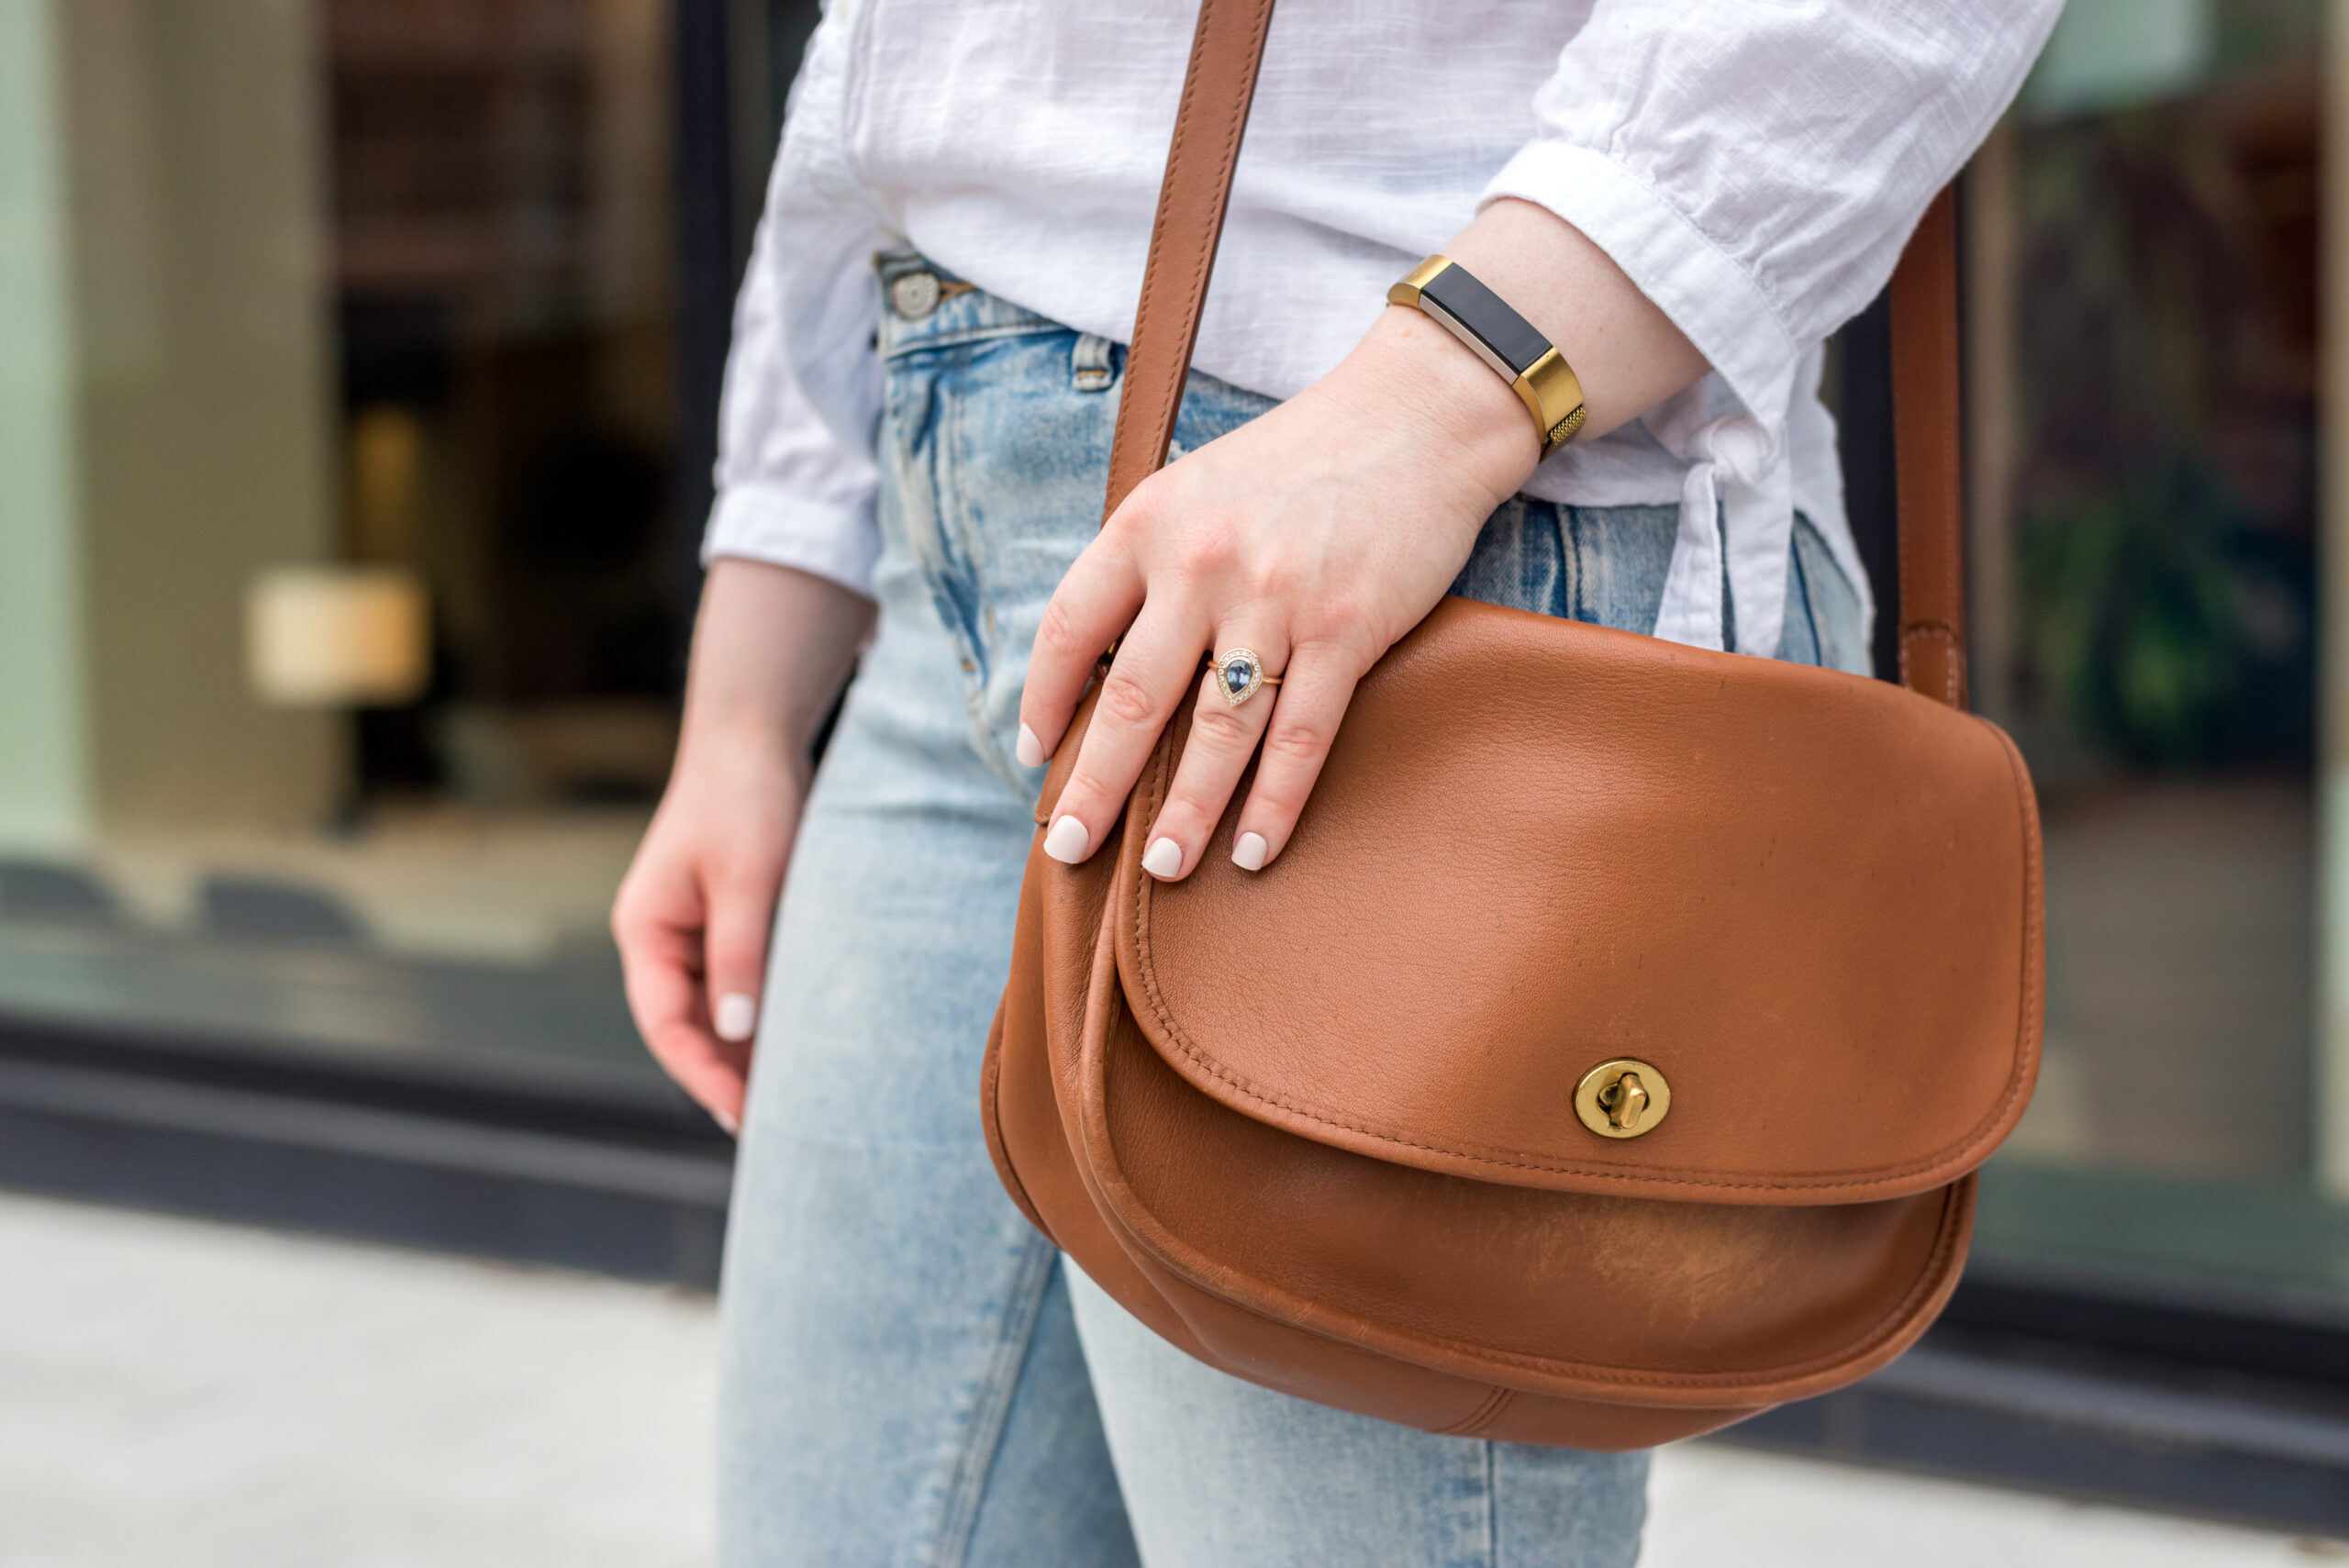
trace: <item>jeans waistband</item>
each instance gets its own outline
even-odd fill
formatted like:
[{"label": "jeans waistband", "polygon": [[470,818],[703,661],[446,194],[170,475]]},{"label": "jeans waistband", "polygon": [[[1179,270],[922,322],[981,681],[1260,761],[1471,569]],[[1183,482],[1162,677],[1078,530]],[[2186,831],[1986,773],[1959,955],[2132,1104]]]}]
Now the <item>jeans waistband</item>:
[{"label": "jeans waistband", "polygon": [[874,258],[882,298],[877,349],[884,359],[908,352],[990,339],[1067,330],[1062,324],[1004,300],[964,281],[907,247],[881,251]]}]

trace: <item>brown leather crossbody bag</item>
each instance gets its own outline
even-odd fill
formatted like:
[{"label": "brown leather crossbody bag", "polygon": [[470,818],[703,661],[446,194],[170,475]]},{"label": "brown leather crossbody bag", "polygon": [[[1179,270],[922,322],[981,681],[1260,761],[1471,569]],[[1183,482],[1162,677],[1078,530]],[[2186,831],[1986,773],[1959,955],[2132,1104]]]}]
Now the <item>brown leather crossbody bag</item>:
[{"label": "brown leather crossbody bag", "polygon": [[[1167,1340],[1214,1366],[1296,1396],[1438,1431],[1603,1449],[1646,1447],[1840,1386],[1887,1362],[1924,1330],[1956,1284],[1972,1224],[1977,1166],[2017,1123],[2036,1076],[2042,1014],[2042,887],[2035,799],[2020,754],[1997,728],[1963,711],[1954,223],[1944,195],[1914,238],[1892,284],[1904,686],[1447,598],[1362,681],[1302,821],[1278,861],[1252,875],[1212,855],[1180,884],[1145,874],[1140,858],[1188,730],[1188,707],[1160,740],[1115,837],[1077,867],[1044,856],[1041,832],[1077,754],[1090,699],[1060,748],[1039,804],[1008,985],[985,1060],[982,1115],[1002,1180],[1024,1210],[1089,1276]],[[1159,206],[1115,436],[1108,506],[1164,461],[1273,0],[1205,0]]]}]

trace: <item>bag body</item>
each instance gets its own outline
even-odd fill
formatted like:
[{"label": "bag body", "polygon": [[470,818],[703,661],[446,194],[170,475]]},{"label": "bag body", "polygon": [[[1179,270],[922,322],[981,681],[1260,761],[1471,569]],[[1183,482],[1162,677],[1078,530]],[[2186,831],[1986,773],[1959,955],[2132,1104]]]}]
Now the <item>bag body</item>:
[{"label": "bag body", "polygon": [[[1296,1396],[1432,1430],[1604,1450],[1652,1446],[1852,1382],[1913,1343],[1955,1288],[1974,1214],[1974,1171],[2020,1119],[2037,1071],[2042,993],[2041,882],[2036,805],[2020,754],[1998,728],[1963,712],[1955,539],[1954,272],[1945,198],[1895,282],[1906,677],[1915,689],[1448,598],[1361,683],[1300,825],[1275,864],[1250,874],[1212,855],[1184,883],[1160,884],[1139,862],[1189,726],[1187,708],[1162,737],[1115,839],[1077,867],[1042,854],[1041,831],[1079,751],[1091,698],[1061,744],[1039,805],[1008,984],[984,1067],[982,1117],[1000,1175],[1031,1221],[1152,1330],[1208,1364]],[[1207,0],[1160,212],[1112,462],[1111,505],[1163,459],[1271,0]]]}]

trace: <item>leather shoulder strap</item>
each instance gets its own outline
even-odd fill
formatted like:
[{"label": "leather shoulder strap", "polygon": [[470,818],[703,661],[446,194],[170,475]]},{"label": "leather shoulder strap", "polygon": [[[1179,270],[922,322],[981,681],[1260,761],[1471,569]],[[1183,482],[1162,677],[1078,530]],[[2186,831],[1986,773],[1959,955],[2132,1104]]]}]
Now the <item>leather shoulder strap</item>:
[{"label": "leather shoulder strap", "polygon": [[1890,282],[1889,300],[1898,546],[1898,655],[1902,684],[1956,707],[1965,705],[1966,689],[1961,472],[1962,422],[1955,203],[1954,186],[1936,196],[1915,231]]},{"label": "leather shoulder strap", "polygon": [[1275,0],[1203,0],[1155,215],[1113,440],[1104,519],[1136,485],[1163,464],[1174,428]]},{"label": "leather shoulder strap", "polygon": [[[1165,458],[1180,405],[1275,0],[1203,0],[1155,216],[1112,447],[1104,518]],[[1965,699],[1959,361],[1954,201],[1946,189],[1930,206],[1891,280],[1890,303],[1899,547],[1899,650],[1903,684],[1956,706]]]}]

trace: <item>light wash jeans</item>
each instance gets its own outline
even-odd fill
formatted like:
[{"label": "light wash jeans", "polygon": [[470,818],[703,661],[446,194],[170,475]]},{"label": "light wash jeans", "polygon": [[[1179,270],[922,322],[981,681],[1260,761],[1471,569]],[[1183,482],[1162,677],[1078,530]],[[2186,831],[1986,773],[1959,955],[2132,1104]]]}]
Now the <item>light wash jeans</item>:
[{"label": "light wash jeans", "polygon": [[[1264,1391],[1190,1361],[1137,1324],[1030,1229],[1000,1189],[983,1144],[976,1099],[983,1046],[1003,983],[1039,777],[1013,759],[1023,668],[1043,604],[1097,525],[1124,350],[974,291],[912,320],[885,311],[881,617],[809,801],[779,914],[724,1266],[719,1553],[727,1568],[810,1566],[1301,1568],[1618,1568],[1638,1557],[1646,1460],[1431,1435]],[[1481,598],[1643,631],[1656,616],[1676,525],[1673,507],[1586,509],[1513,500],[1488,523],[1458,588]],[[1783,657],[1864,668],[1858,600],[1812,529],[1798,527]],[[1193,449],[1268,407],[1266,399],[1194,377],[1178,425],[1177,446]],[[886,257],[885,285],[920,262]]]}]

